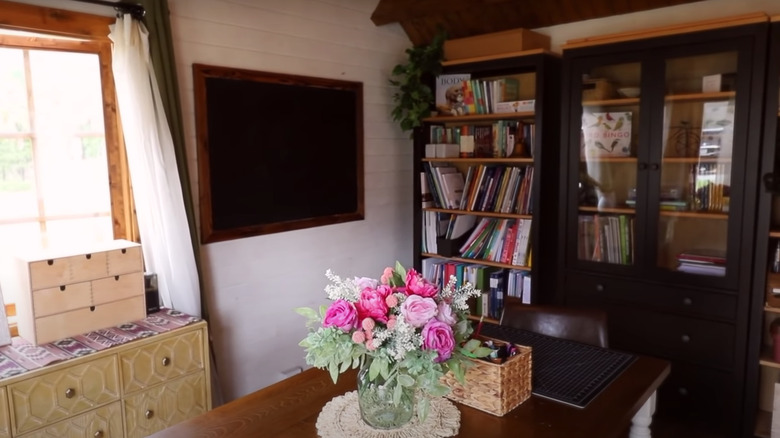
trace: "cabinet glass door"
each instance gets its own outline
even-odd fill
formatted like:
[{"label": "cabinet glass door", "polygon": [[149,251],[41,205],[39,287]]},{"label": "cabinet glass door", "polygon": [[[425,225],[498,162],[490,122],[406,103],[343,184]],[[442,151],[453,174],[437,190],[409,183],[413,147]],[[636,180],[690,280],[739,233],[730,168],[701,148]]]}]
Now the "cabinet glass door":
[{"label": "cabinet glass door", "polygon": [[591,68],[583,75],[581,136],[578,189],[578,259],[604,263],[630,265],[634,263],[634,231],[637,177],[637,158],[639,123],[641,63],[622,63]]},{"label": "cabinet glass door", "polygon": [[725,276],[728,230],[728,218],[732,169],[732,156],[734,133],[736,91],[737,51],[669,59],[666,63],[664,108],[663,113],[662,155],[658,196],[657,266],[661,269],[684,272],[696,275]]}]

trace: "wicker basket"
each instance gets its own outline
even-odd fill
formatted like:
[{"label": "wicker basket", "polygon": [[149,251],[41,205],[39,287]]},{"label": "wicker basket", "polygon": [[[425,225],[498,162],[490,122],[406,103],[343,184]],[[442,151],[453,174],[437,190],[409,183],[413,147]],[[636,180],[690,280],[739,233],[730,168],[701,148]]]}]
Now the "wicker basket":
[{"label": "wicker basket", "polygon": [[502,416],[516,407],[529,398],[531,393],[531,347],[516,345],[518,353],[501,364],[496,364],[480,359],[472,359],[474,366],[468,368],[465,376],[466,386],[460,384],[451,372],[443,378],[443,382],[449,386],[451,390],[447,397],[452,400],[498,416]]}]

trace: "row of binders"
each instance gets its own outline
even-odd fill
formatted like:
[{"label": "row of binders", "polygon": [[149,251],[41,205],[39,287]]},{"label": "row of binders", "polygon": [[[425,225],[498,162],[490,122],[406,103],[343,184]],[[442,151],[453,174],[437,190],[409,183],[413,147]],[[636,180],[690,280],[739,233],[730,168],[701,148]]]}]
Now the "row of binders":
[{"label": "row of binders", "polygon": [[533,166],[477,165],[469,166],[465,177],[456,167],[440,163],[427,163],[423,163],[424,170],[421,180],[423,207],[434,207],[457,210],[505,213],[532,214]]},{"label": "row of binders", "polygon": [[529,271],[514,269],[507,269],[462,262],[457,262],[434,258],[427,258],[422,260],[422,273],[424,277],[438,286],[443,287],[453,275],[456,279],[456,287],[466,282],[470,283],[482,293],[470,303],[470,314],[477,316],[483,316],[495,319],[500,319],[505,297],[512,297],[528,304],[532,303],[532,290],[531,275]]}]

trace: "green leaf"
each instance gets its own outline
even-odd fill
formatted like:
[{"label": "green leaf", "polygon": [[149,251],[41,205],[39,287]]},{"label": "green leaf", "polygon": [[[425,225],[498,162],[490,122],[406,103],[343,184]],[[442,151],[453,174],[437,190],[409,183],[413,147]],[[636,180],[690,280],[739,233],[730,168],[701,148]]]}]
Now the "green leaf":
[{"label": "green leaf", "polygon": [[379,360],[378,359],[374,359],[371,363],[369,369],[369,379],[370,381],[374,381],[379,374],[380,373],[381,365]]},{"label": "green leaf", "polygon": [[338,368],[338,364],[334,362],[332,362],[328,368],[329,370],[330,375],[334,384],[338,382],[337,381],[339,373]]},{"label": "green leaf", "polygon": [[398,384],[396,384],[394,389],[393,396],[393,402],[396,406],[400,404],[400,401],[402,393],[402,389],[403,389],[402,385]]},{"label": "green leaf", "polygon": [[399,385],[399,386],[408,387],[412,386],[415,384],[415,380],[407,374],[400,374],[400,372],[397,378]]},{"label": "green leaf", "polygon": [[427,397],[419,397],[417,404],[417,413],[420,423],[424,422],[428,415],[430,407],[430,399]]},{"label": "green leaf", "polygon": [[465,349],[470,352],[474,352],[481,344],[481,341],[477,339],[471,339],[464,345],[464,349]]},{"label": "green leaf", "polygon": [[300,307],[295,309],[294,309],[297,313],[309,319],[317,319],[320,317],[319,316],[316,311],[308,307]]},{"label": "green leaf", "polygon": [[487,347],[480,347],[475,350],[474,351],[473,353],[475,357],[480,358],[486,357],[493,351],[489,348]]}]

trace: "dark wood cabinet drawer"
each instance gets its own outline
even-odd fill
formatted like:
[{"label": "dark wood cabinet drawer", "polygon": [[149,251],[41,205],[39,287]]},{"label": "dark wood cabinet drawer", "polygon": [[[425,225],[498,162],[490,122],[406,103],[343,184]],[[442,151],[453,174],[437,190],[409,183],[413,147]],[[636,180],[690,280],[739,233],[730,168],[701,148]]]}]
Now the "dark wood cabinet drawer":
[{"label": "dark wood cabinet drawer", "polygon": [[605,300],[626,303],[639,304],[660,310],[688,315],[708,317],[731,320],[735,320],[737,305],[736,296],[730,294],[689,288],[674,287],[625,279],[581,274],[567,274],[566,279],[566,293],[567,299],[576,297],[579,301],[593,299],[600,301]]},{"label": "dark wood cabinet drawer", "polygon": [[676,422],[682,422],[698,431],[706,432],[708,437],[728,438],[737,436],[737,426],[739,422],[735,412],[738,412],[738,399],[737,390],[734,385],[733,375],[727,372],[690,364],[682,361],[672,362],[670,375],[659,389],[657,403],[657,417],[674,417]]},{"label": "dark wood cabinet drawer", "polygon": [[609,335],[610,347],[668,358],[674,360],[678,359],[713,367],[729,370],[734,367],[735,327],[728,323],[684,317],[672,314],[619,306],[609,306],[608,311]]}]

